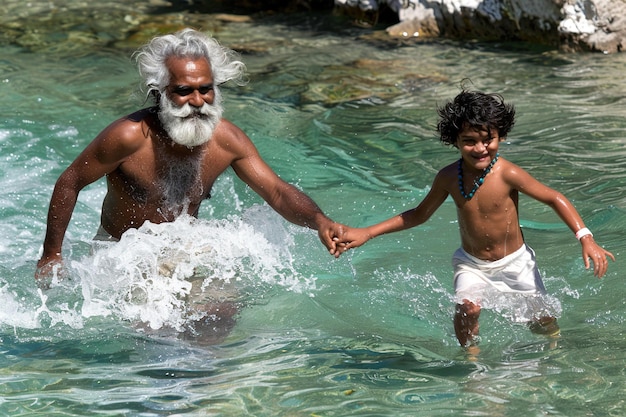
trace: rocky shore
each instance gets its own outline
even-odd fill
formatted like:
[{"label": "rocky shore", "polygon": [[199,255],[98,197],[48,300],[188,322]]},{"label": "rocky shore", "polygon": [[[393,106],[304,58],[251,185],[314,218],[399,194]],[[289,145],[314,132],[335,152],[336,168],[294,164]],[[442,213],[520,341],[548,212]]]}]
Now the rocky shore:
[{"label": "rocky shore", "polygon": [[398,15],[400,23],[388,28],[388,33],[392,36],[407,37],[423,37],[476,38],[480,40],[520,40],[549,45],[570,51],[596,51],[606,53],[620,52],[624,50],[626,31],[626,2],[618,0],[443,0],[435,2],[423,0],[334,0],[337,4],[349,10],[356,10],[375,15],[385,6]]},{"label": "rocky shore", "polygon": [[[524,41],[568,51],[596,51],[606,53],[622,52],[626,33],[626,3],[621,0],[444,0],[437,2],[418,0],[198,0],[188,2],[159,0],[90,2],[67,0],[22,2],[24,0],[6,0],[0,7],[0,43],[16,45],[27,50],[67,50],[98,46],[133,48],[155,35],[190,26],[217,33],[230,24],[280,18],[280,14],[314,14],[342,20],[339,27],[357,27],[367,31],[359,34],[366,39],[391,43],[421,41],[425,39],[444,38],[483,41]],[[265,47],[262,42],[232,46],[245,51],[261,50]]]}]

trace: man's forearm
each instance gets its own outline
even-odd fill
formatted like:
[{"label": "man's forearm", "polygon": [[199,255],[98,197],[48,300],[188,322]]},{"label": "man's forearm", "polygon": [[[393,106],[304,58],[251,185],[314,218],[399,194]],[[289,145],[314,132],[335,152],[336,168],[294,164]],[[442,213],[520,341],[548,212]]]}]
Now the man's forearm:
[{"label": "man's forearm", "polygon": [[71,190],[66,188],[61,184],[57,183],[52,196],[47,219],[47,228],[43,246],[43,254],[42,259],[49,257],[58,257],[61,253],[63,240],[73,212],[77,199],[77,193]]},{"label": "man's forearm", "polygon": [[306,227],[317,230],[321,227],[324,222],[332,221],[325,215],[321,209],[309,196],[298,190],[295,186],[288,184],[286,190],[282,193],[278,203],[274,209],[286,219],[291,222],[300,226]]}]

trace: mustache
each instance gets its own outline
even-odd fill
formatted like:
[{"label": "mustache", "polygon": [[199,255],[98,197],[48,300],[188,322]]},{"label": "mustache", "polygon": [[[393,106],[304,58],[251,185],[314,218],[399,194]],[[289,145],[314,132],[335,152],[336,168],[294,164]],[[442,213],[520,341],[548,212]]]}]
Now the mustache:
[{"label": "mustache", "polygon": [[197,107],[191,106],[188,102],[180,107],[172,106],[168,108],[168,112],[173,116],[179,118],[200,117],[205,116],[209,116],[212,114],[210,106],[206,103],[203,104],[202,107]]}]

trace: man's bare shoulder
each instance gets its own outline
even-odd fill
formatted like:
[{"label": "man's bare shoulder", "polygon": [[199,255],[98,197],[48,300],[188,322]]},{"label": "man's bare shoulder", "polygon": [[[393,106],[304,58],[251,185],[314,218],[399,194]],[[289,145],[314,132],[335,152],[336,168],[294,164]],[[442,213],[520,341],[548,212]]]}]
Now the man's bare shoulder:
[{"label": "man's bare shoulder", "polygon": [[222,140],[241,139],[249,140],[248,136],[236,125],[232,122],[227,119],[222,118],[216,127],[215,133],[216,139]]},{"label": "man's bare shoulder", "polygon": [[[133,113],[129,114],[118,119],[110,125],[113,126],[124,129],[136,129],[152,131],[160,128],[160,122],[158,118],[158,113],[151,108],[142,109]],[[147,137],[147,131],[142,134]]]},{"label": "man's bare shoulder", "polygon": [[212,142],[224,150],[237,153],[243,152],[250,149],[254,149],[254,146],[252,142],[245,132],[233,123],[226,119],[221,119],[214,132]]},{"label": "man's bare shoulder", "polygon": [[158,111],[156,107],[150,107],[148,108],[144,108],[136,111],[121,118],[130,122],[139,123],[144,121],[148,118],[152,118],[158,114]]},{"label": "man's bare shoulder", "polygon": [[138,145],[145,141],[147,138],[159,128],[158,118],[155,112],[150,109],[143,109],[120,118],[114,121],[101,132],[101,139],[111,142],[115,142],[121,145],[126,145],[131,146],[134,144]]},{"label": "man's bare shoulder", "polygon": [[112,122],[93,140],[88,149],[94,155],[103,163],[112,163],[121,161],[142,149],[151,146],[152,142],[150,138],[154,134],[155,128],[158,129],[158,118],[156,114],[148,109],[144,109],[122,117]]}]

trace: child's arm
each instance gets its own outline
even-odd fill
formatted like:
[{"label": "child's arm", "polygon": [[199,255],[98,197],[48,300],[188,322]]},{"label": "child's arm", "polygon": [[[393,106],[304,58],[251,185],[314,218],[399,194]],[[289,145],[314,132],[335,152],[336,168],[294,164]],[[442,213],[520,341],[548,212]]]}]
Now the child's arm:
[{"label": "child's arm", "polygon": [[590,268],[590,258],[594,265],[594,275],[600,278],[606,273],[608,266],[607,256],[614,261],[615,259],[612,253],[605,250],[596,243],[591,233],[586,233],[588,231],[581,217],[571,202],[561,193],[539,182],[523,169],[509,162],[510,166],[504,174],[506,179],[514,188],[527,195],[553,208],[553,209],[578,238],[582,246],[582,255],[586,269]]},{"label": "child's arm", "polygon": [[431,189],[422,202],[416,207],[388,219],[377,224],[362,228],[353,228],[347,227],[345,232],[337,242],[337,251],[335,255],[337,257],[348,249],[355,248],[362,245],[372,238],[385,234],[408,229],[424,223],[441,205],[446,199],[448,194],[442,172],[436,176]]}]

